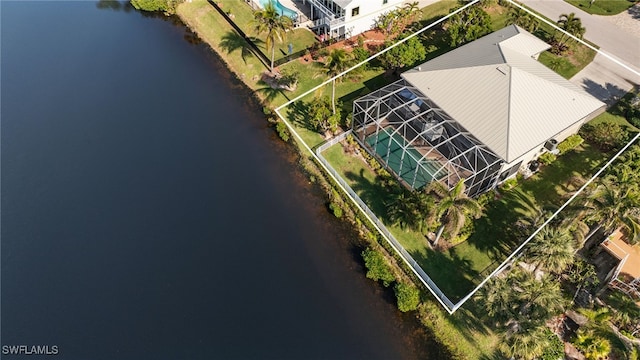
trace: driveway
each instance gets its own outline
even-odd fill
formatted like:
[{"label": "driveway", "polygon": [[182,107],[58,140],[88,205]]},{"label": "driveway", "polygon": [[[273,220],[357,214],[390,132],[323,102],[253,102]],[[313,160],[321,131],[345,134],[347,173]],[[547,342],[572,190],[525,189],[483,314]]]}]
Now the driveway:
[{"label": "driveway", "polygon": [[635,29],[640,27],[640,20],[635,19],[635,26],[628,24],[632,28],[626,27],[622,27],[603,16],[591,15],[581,10],[562,0],[521,0],[522,3],[543,14],[552,20],[556,21],[561,14],[575,13],[581,20],[583,25],[586,29],[584,38],[598,45],[600,49],[622,61],[640,73],[640,34]]},{"label": "driveway", "polygon": [[631,70],[623,67],[601,54],[597,54],[594,61],[573,77],[571,81],[599,99],[610,104],[619,96],[629,91],[634,86],[640,84],[640,15],[640,6],[636,5],[624,13],[613,16],[602,16],[589,14],[561,0],[519,0],[524,4],[553,20],[557,20],[561,14],[575,13],[581,20],[586,30],[584,38],[598,45],[602,51],[628,66]]}]

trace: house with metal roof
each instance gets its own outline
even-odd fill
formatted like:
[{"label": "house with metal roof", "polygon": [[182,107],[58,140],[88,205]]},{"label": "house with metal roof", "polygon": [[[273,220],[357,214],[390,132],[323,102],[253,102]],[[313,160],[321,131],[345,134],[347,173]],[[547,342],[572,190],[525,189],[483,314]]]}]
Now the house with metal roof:
[{"label": "house with metal roof", "polygon": [[624,241],[624,235],[619,227],[600,244],[601,247],[618,260],[617,265],[610,271],[605,280],[611,288],[618,290],[626,294],[636,300],[640,300],[640,245],[631,245]]},{"label": "house with metal roof", "polygon": [[406,0],[303,0],[303,3],[309,3],[311,6],[309,17],[313,22],[313,29],[323,34],[327,34],[331,38],[348,38],[359,34],[373,28],[376,20],[381,14],[386,13],[395,9],[403,4]]},{"label": "house with metal roof", "polygon": [[365,148],[410,188],[420,188],[434,180],[442,181],[451,188],[461,179],[465,179],[468,194],[474,196],[493,188],[500,182],[529,167],[530,162],[546,151],[554,151],[557,144],[578,131],[581,126],[605,110],[606,105],[537,61],[538,55],[551,46],[517,26],[512,25],[448,52],[403,73],[401,79],[354,102],[352,127],[356,137]]}]

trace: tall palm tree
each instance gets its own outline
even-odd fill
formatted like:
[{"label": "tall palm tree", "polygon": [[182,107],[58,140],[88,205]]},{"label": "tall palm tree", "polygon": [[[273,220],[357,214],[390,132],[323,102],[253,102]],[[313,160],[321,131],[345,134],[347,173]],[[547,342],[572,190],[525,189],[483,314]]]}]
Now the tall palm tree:
[{"label": "tall palm tree", "polygon": [[508,332],[506,336],[505,341],[500,344],[500,349],[503,354],[510,358],[532,360],[540,357],[548,346],[550,341],[546,333],[546,327],[544,325],[533,328],[520,328],[514,331]]},{"label": "tall palm tree", "polygon": [[[346,70],[351,66],[352,62],[352,55],[343,49],[337,49],[332,50],[327,57],[324,64],[325,70],[327,75],[332,78]],[[335,89],[336,81],[341,81],[342,77],[340,77],[332,80],[332,109],[334,114],[336,113],[335,104]]]},{"label": "tall palm tree", "polygon": [[640,211],[640,193],[635,186],[628,186],[617,184],[607,177],[597,186],[589,191],[586,195],[586,200],[584,204],[583,213],[587,222],[595,222],[601,225],[605,230],[609,232],[620,226],[624,227],[631,235],[630,240],[633,244],[640,240],[640,220],[638,215]]},{"label": "tall palm tree", "polygon": [[436,246],[445,229],[450,238],[454,238],[465,224],[468,216],[479,217],[482,211],[481,205],[474,199],[469,198],[465,192],[465,186],[464,179],[462,179],[450,190],[441,181],[432,181],[426,189],[427,193],[433,194],[436,198],[431,217],[431,223],[439,222],[440,224],[434,243]]},{"label": "tall palm tree", "polygon": [[409,192],[403,188],[397,193],[391,195],[390,200],[385,202],[388,219],[394,224],[398,224],[402,229],[406,229],[408,227],[412,228],[416,222],[416,209],[415,204]]},{"label": "tall palm tree", "polygon": [[514,290],[518,296],[519,312],[518,322],[525,322],[529,321],[536,322],[542,321],[559,312],[563,309],[564,303],[559,283],[547,276],[543,276],[539,281],[533,274],[523,271],[520,275],[519,283],[514,283]]},{"label": "tall palm tree", "polygon": [[275,47],[275,41],[282,42],[287,30],[293,29],[293,20],[287,16],[280,15],[272,2],[270,0],[262,10],[254,11],[254,15],[255,31],[259,34],[266,33],[266,38],[265,43],[267,50],[271,49],[271,60],[270,71],[274,71]]},{"label": "tall palm tree", "polygon": [[535,272],[542,268],[554,273],[560,273],[574,262],[574,240],[572,235],[567,228],[553,228],[545,227],[536,235],[529,245],[525,256],[528,261],[536,265]]},{"label": "tall palm tree", "polygon": [[516,7],[511,7],[508,13],[508,17],[507,24],[509,25],[514,24],[519,26],[523,28],[529,32],[534,32],[539,28],[540,22],[539,20],[526,11]]},{"label": "tall palm tree", "polygon": [[514,299],[513,284],[508,277],[493,277],[477,294],[476,299],[482,302],[486,311],[488,318],[500,324],[504,324],[514,319],[517,314],[517,305]]},{"label": "tall palm tree", "polygon": [[[569,14],[561,14],[557,23],[559,26],[561,28],[572,35],[580,39],[581,39],[586,31],[586,28],[582,26],[580,18],[576,17],[574,12]],[[566,39],[566,36],[563,34],[560,41],[561,42]]]}]

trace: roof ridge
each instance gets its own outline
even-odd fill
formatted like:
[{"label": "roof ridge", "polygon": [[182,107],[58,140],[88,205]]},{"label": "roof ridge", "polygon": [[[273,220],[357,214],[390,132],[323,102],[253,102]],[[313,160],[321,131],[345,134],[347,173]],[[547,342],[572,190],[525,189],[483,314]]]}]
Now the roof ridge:
[{"label": "roof ridge", "polygon": [[511,111],[512,92],[513,72],[513,66],[509,65],[510,70],[509,73],[509,78],[507,94],[508,94],[507,107],[507,121],[506,138],[507,136],[506,145],[506,156],[505,160],[510,163],[510,158],[509,153],[510,155],[511,135],[510,133],[511,129],[511,118],[512,120]]}]

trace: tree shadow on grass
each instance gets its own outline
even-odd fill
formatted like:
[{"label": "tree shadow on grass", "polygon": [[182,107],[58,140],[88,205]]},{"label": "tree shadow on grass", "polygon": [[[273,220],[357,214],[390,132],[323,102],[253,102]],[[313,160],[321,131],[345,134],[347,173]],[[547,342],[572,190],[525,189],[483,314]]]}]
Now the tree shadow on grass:
[{"label": "tree shadow on grass", "polygon": [[[257,45],[261,45],[263,41],[257,38],[253,37],[247,37],[246,39],[241,35],[235,31],[229,30],[222,37],[222,39],[219,44],[222,49],[228,54],[232,53],[239,50],[243,61],[246,65],[247,58],[252,57],[256,57],[255,51],[250,45],[247,41],[250,41]],[[262,62],[262,59],[259,55],[258,57]]]},{"label": "tree shadow on grass", "polygon": [[435,283],[438,287],[453,303],[457,302],[471,291],[475,285],[471,279],[477,275],[477,272],[473,270],[471,264],[468,260],[460,258],[455,252],[446,253],[429,249],[425,241],[425,246],[423,251],[411,251],[409,252],[412,257]]},{"label": "tree shadow on grass", "polygon": [[266,101],[270,103],[278,97],[278,95],[282,95],[286,100],[290,100],[283,89],[277,89],[272,87],[264,81],[259,80],[257,84],[263,87],[255,89],[255,91],[263,95]]},{"label": "tree shadow on grass", "polygon": [[312,131],[317,130],[310,124],[308,120],[310,116],[310,108],[309,103],[302,100],[298,100],[287,106],[287,116],[290,121],[297,127],[306,129]]},{"label": "tree shadow on grass", "polygon": [[351,185],[351,187],[365,203],[376,215],[380,219],[387,224],[389,220],[384,202],[390,195],[389,189],[384,186],[380,178],[376,176],[376,181],[371,181],[364,176],[364,171],[362,168],[358,174],[348,170],[345,174],[345,177]]}]

